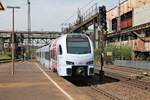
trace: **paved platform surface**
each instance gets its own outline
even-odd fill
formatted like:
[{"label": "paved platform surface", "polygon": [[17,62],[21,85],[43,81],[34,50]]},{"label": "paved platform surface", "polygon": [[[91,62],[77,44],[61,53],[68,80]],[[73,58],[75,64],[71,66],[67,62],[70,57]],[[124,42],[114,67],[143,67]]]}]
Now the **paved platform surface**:
[{"label": "paved platform surface", "polygon": [[[16,63],[15,64],[15,73],[13,77],[11,74],[11,63],[4,64],[0,64],[0,100],[66,100],[71,99],[89,100],[90,98],[83,94],[78,90],[70,84],[66,82],[64,83],[63,79],[59,78],[58,77],[58,76],[51,72],[48,72],[48,70],[44,68],[41,69],[44,70],[44,73],[40,70],[38,64],[34,62],[18,62]],[[48,78],[45,74],[47,74],[49,77],[51,74],[52,79],[54,79],[58,84],[56,85],[62,86],[60,90],[53,82],[51,82]],[[67,91],[70,93],[65,94],[64,92],[61,91]],[[68,95],[72,98],[70,98],[66,95]]]}]

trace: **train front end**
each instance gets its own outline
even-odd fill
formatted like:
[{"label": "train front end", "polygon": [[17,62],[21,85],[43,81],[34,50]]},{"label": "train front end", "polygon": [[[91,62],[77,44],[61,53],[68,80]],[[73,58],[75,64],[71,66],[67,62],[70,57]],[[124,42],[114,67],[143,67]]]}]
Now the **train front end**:
[{"label": "train front end", "polygon": [[60,62],[63,63],[63,67],[61,67],[61,76],[90,76],[94,75],[94,64],[93,66],[94,58],[93,46],[92,42],[88,36],[81,34],[70,34],[72,35],[67,35],[66,40],[66,53],[62,61]]}]

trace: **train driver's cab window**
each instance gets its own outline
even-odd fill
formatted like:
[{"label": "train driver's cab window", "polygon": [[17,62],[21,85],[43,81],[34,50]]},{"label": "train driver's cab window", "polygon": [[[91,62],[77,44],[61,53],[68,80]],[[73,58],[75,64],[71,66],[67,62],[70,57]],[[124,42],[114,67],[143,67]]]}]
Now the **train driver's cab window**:
[{"label": "train driver's cab window", "polygon": [[67,44],[67,53],[76,54],[86,54],[91,53],[91,50],[90,43],[87,37],[86,36],[78,35],[71,35],[69,36],[68,34],[67,38],[66,42],[67,42],[66,46]]},{"label": "train driver's cab window", "polygon": [[63,51],[62,53],[62,48],[60,44],[59,47],[59,55],[62,55]]}]

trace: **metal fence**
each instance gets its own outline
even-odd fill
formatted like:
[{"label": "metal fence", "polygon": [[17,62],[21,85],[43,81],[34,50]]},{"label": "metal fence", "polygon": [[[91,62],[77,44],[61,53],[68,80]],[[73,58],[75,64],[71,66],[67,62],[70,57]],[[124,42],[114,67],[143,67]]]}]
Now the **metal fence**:
[{"label": "metal fence", "polygon": [[114,65],[121,66],[131,67],[138,68],[146,69],[150,70],[150,61],[136,61],[122,60],[115,60],[114,63]]},{"label": "metal fence", "polygon": [[98,13],[98,10],[97,3],[96,3],[93,5],[82,14],[82,15],[83,20],[81,21],[84,21],[88,19]]}]

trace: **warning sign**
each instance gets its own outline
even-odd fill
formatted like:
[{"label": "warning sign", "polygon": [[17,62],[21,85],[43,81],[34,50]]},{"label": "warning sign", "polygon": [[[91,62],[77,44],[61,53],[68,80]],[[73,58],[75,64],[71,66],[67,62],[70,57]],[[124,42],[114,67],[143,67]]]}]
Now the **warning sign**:
[{"label": "warning sign", "polygon": [[5,9],[4,8],[4,7],[0,1],[0,11]]}]

